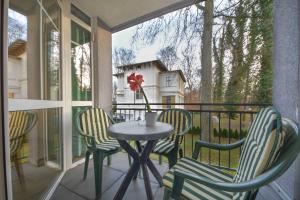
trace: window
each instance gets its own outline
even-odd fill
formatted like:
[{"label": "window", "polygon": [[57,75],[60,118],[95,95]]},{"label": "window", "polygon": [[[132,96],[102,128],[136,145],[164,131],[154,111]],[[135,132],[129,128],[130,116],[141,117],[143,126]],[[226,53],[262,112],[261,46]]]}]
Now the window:
[{"label": "window", "polygon": [[142,90],[139,90],[135,92],[135,98],[138,99],[143,99],[143,95],[141,91]]},{"label": "window", "polygon": [[[20,1],[16,0],[9,0],[8,23],[8,61],[7,65],[9,113],[9,126],[11,167],[12,187],[13,199],[41,199],[48,191],[51,186],[62,172],[63,168],[63,160],[62,127],[64,122],[63,117],[62,87],[61,44],[61,9],[56,0],[45,0],[41,1],[33,0]],[[15,137],[17,135],[21,137]]]},{"label": "window", "polygon": [[61,60],[61,27],[60,23],[61,13],[59,5],[55,0],[43,1],[43,7],[36,0],[30,0],[24,5],[18,1],[11,0],[8,15],[8,75],[8,96],[12,99],[31,99],[60,100],[62,99]]},{"label": "window", "polygon": [[81,137],[75,125],[75,118],[77,113],[88,108],[92,107],[93,90],[92,77],[93,73],[92,60],[92,46],[90,20],[89,16],[85,15],[81,10],[72,5],[71,10],[72,15],[71,28],[71,72],[72,94],[72,149],[72,162],[74,163],[85,157],[86,147],[85,142],[83,137]]},{"label": "window", "polygon": [[166,87],[171,87],[171,81],[172,81],[170,76],[166,76]]},{"label": "window", "polygon": [[87,30],[78,24],[72,21],[71,26],[71,31],[72,37],[71,35],[72,42],[71,46],[72,62],[71,61],[72,67],[72,101],[92,101],[92,81],[91,52],[91,34],[89,30]]}]

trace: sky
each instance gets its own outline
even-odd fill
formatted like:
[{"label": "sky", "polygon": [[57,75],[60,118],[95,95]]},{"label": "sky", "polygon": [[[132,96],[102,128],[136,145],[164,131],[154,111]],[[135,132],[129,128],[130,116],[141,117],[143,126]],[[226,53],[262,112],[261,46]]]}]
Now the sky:
[{"label": "sky", "polygon": [[[142,62],[146,61],[155,60],[156,59],[156,55],[157,53],[163,46],[159,40],[156,40],[154,44],[150,45],[145,45],[140,42],[136,43],[136,47],[134,48],[136,57],[135,61],[138,62]],[[132,40],[132,36],[134,35],[136,29],[136,25],[132,27],[124,30],[113,34],[112,37],[112,48],[118,48],[123,47],[128,49],[132,49],[132,43],[131,45]]]}]

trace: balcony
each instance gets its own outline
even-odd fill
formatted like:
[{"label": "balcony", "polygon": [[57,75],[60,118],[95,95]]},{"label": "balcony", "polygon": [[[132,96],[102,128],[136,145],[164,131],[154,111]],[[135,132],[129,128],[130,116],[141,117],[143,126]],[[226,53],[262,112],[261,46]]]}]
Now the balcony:
[{"label": "balcony", "polygon": [[[93,165],[92,160],[89,167],[87,180],[82,181],[84,155],[86,151],[85,142],[76,131],[75,120],[77,112],[97,105],[110,113],[117,122],[144,120],[145,104],[113,104],[111,97],[115,88],[112,84],[113,34],[147,21],[179,9],[193,6],[200,10],[204,8],[205,0],[130,0],[124,5],[116,1],[74,0],[29,0],[25,3],[19,0],[3,0],[0,6],[1,21],[0,81],[0,199],[17,200],[48,199],[94,199],[95,193]],[[270,49],[274,48],[271,55],[267,55],[272,66],[272,96],[270,101],[281,112],[282,116],[292,119],[299,123],[299,43],[299,12],[297,0],[274,0],[268,1],[272,11],[274,29],[271,35],[275,35]],[[159,100],[150,100],[150,102],[169,102],[151,104],[153,110],[160,112],[168,108],[184,108],[192,114],[192,128],[183,138],[182,146],[184,156],[191,157],[196,140],[203,139],[220,144],[230,144],[246,136],[248,128],[257,112],[269,104],[214,104],[194,103],[190,104],[170,102],[184,102],[184,92],[177,92],[180,98],[174,99],[171,85],[161,89],[165,96]],[[257,199],[299,199],[300,158],[286,173],[271,184],[260,189]],[[104,165],[103,191],[103,200],[112,199],[129,168],[127,155],[123,152],[112,156],[111,166]],[[25,134],[17,155],[10,152],[11,139],[9,123],[11,113],[16,111],[34,112],[37,116],[37,121],[33,129]],[[230,174],[238,165],[241,149],[225,152],[203,148],[198,161],[214,166],[221,167]],[[147,199],[141,174],[136,181],[131,184],[124,199]],[[162,175],[168,170],[166,158],[150,155]],[[151,184],[156,199],[162,199],[163,189],[159,187],[155,180],[151,176]],[[126,90],[117,89],[116,95],[126,96]],[[184,91],[184,83],[178,83],[178,89]],[[120,101],[121,102],[143,102],[143,100],[136,100]],[[198,68],[196,73],[199,79],[200,65],[194,65]],[[203,46],[202,42],[198,39],[195,46]],[[260,56],[254,56],[254,63],[260,60]],[[219,26],[219,20],[215,20],[214,26]],[[257,80],[250,86],[255,89]],[[202,116],[206,116],[207,121],[203,123]],[[220,18],[228,18],[217,12]],[[23,168],[21,175],[17,165]],[[229,67],[225,74],[227,80]],[[165,82],[171,81],[166,77]],[[215,58],[211,55],[214,64]],[[221,87],[227,84],[226,80]],[[257,3],[264,2],[253,0]]]},{"label": "balcony", "polygon": [[[93,168],[91,163],[88,173],[87,179],[84,181],[82,181],[83,171],[83,164],[76,167],[68,171],[63,178],[53,195],[52,200],[59,200],[63,199],[78,200],[94,199],[95,190],[94,189],[94,177]],[[124,153],[118,153],[112,157],[112,162],[110,166],[105,165],[103,172],[103,193],[102,200],[112,200],[114,196],[119,188],[122,181],[129,168],[127,155]],[[130,185],[124,197],[124,200],[140,199],[141,200],[147,199],[143,179],[140,174],[135,182],[134,180]],[[267,186],[262,188],[257,196],[256,200],[265,200],[269,199],[276,200],[281,200],[281,199],[270,186]],[[155,200],[163,199],[163,188],[160,188],[152,174],[150,176],[151,185]],[[159,164],[158,161],[153,162],[162,174],[166,172],[168,168],[166,163]]]},{"label": "balcony", "polygon": [[[204,128],[201,124],[201,118],[206,112],[211,117],[209,123],[211,126],[208,137],[210,142],[222,144],[227,143],[232,143],[245,136],[248,128],[255,115],[259,109],[268,106],[267,104],[170,104],[171,107],[185,107],[192,114],[192,128],[189,133],[185,134],[183,144],[184,156],[191,157],[195,141],[202,137],[201,133]],[[79,199],[93,199],[95,194],[94,185],[94,179],[93,164],[89,165],[88,175],[86,180],[82,182],[83,172],[83,163],[66,172],[60,184],[53,195],[52,200],[57,200],[66,198]],[[108,200],[113,199],[129,168],[128,159],[126,154],[123,152],[112,156],[112,162],[110,166],[105,164],[103,175],[103,193],[102,200]],[[206,149],[200,153],[199,161],[215,166],[222,167],[230,173],[238,165],[238,161],[241,149],[237,151],[231,151],[228,153]],[[116,110],[114,114],[116,120],[119,116],[123,116],[121,121],[126,121],[142,119],[145,111],[145,104],[114,104]],[[132,182],[127,191],[124,199],[146,199],[146,192],[144,188],[143,175],[139,175],[137,180]],[[261,200],[269,199],[278,200],[282,199],[275,191],[273,186],[268,185],[260,189],[256,199]],[[152,154],[151,158],[162,175],[167,172],[168,168],[166,160],[161,157]],[[163,199],[163,188],[160,188],[152,174],[150,173],[151,186],[155,199]],[[150,106],[156,106],[155,111],[160,112],[165,109],[160,108],[165,104],[155,103]],[[219,133],[223,130],[233,130],[227,133]],[[289,179],[285,179],[286,185]],[[205,106],[205,110],[201,108]]]}]

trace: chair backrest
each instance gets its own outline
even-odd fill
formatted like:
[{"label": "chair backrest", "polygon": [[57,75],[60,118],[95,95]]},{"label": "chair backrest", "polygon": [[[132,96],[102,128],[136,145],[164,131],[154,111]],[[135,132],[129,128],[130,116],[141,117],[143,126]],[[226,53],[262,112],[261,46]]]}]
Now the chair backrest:
[{"label": "chair backrest", "polygon": [[18,152],[21,148],[24,140],[25,134],[26,134],[32,129],[36,122],[36,113],[27,111],[12,111],[14,112],[9,112],[9,125],[10,145],[10,151],[11,155],[12,155]]},{"label": "chair backrest", "polygon": [[[77,121],[77,127],[83,135],[93,136],[95,140],[95,142],[99,144],[109,140],[110,139],[107,134],[107,129],[112,122],[112,121],[104,110],[100,108],[94,107],[96,108],[92,108],[85,110],[78,114]],[[88,140],[87,141],[86,139],[87,145],[91,145]]]},{"label": "chair backrest", "polygon": [[256,177],[251,182],[245,182],[244,186],[253,190],[243,194],[243,196],[239,196],[240,193],[236,193],[233,199],[255,199],[256,193],[257,195],[258,188],[266,185],[277,179],[279,177],[290,167],[297,157],[300,151],[300,142],[299,127],[296,122],[286,118],[282,118],[282,134],[284,135],[284,139],[282,141],[282,145],[278,153],[275,158],[274,162],[261,174]]},{"label": "chair backrest", "polygon": [[[176,135],[181,133],[184,134],[189,131],[190,127],[191,129],[192,122],[190,113],[183,109],[176,108],[172,109],[168,109],[162,112],[158,117],[158,121],[163,122],[170,124],[174,126],[174,132],[169,137],[170,140],[174,140],[176,139]],[[182,142],[182,138],[181,137],[179,142]]]},{"label": "chair backrest", "polygon": [[[278,111],[273,107],[268,107],[263,109],[258,113],[250,127],[249,131],[244,144],[239,163],[236,175],[234,177],[234,182],[241,182],[245,181],[250,180],[261,174],[272,165],[278,155],[279,152],[285,138],[285,134],[281,131],[282,127],[281,117]],[[237,193],[234,195],[234,199],[244,199],[249,193],[246,192],[242,193]]]}]

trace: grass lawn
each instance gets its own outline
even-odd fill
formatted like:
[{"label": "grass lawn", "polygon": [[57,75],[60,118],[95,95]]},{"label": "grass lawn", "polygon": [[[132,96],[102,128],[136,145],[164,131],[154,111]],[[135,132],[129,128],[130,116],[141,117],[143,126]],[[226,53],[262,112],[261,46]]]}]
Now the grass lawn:
[{"label": "grass lawn", "polygon": [[[216,113],[212,113],[211,116],[212,116],[212,120],[211,121],[213,129],[219,129],[219,124],[221,129],[229,129],[229,125],[230,125],[230,129],[239,131],[240,129],[247,130],[248,130],[252,120],[252,118],[250,114],[245,114],[241,115],[237,114],[234,119],[230,119],[228,115],[224,113],[220,114],[220,116]],[[194,112],[191,113],[192,117],[192,127],[201,127],[201,125],[200,121],[201,117],[200,113]]]}]

